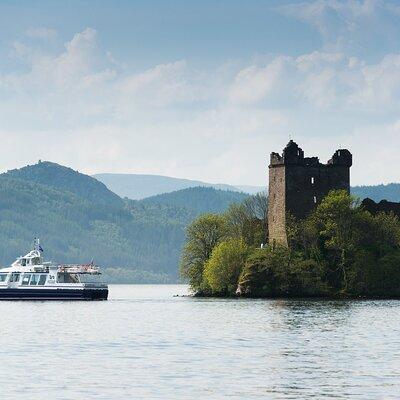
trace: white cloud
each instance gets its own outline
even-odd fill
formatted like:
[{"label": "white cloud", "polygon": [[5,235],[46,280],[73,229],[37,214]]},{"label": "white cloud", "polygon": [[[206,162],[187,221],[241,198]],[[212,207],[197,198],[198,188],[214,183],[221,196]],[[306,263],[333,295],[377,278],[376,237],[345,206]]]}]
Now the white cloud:
[{"label": "white cloud", "polygon": [[41,91],[54,91],[54,86],[65,89],[71,86],[79,86],[85,83],[91,75],[105,74],[106,69],[101,70],[96,39],[97,34],[95,30],[88,28],[82,32],[75,34],[71,41],[66,43],[63,51],[58,55],[54,56],[49,54],[43,53],[35,48],[19,42],[13,44],[14,53],[26,64],[29,69],[27,72],[19,73],[13,73],[3,76],[3,81],[12,88],[17,89],[22,87],[32,89],[39,86]]},{"label": "white cloud", "polygon": [[[288,15],[305,21],[316,26],[323,34],[327,35],[331,34],[330,29],[340,29],[344,31],[355,31],[358,19],[369,18],[376,14],[381,9],[386,9],[385,4],[379,0],[351,0],[347,1],[339,0],[317,0],[315,1],[310,1],[290,4],[279,7],[280,11]],[[337,26],[332,26],[334,24]]]},{"label": "white cloud", "polygon": [[309,138],[304,138],[300,143],[308,155],[313,154],[318,154],[323,156],[321,161],[326,162],[336,148],[347,148],[351,150],[353,154],[353,166],[351,170],[351,180],[353,185],[364,185],[382,183],[400,182],[400,175],[398,167],[400,164],[400,154],[398,151],[398,146],[400,135],[400,120],[398,119],[388,123],[374,123],[360,124],[354,127],[348,127],[341,136],[328,136],[320,135]]},{"label": "white cloud", "polygon": [[254,65],[249,66],[240,71],[236,76],[235,80],[230,89],[229,96],[230,100],[237,103],[256,103],[272,92],[277,86],[287,75],[285,72],[285,64],[289,61],[288,57],[278,57],[265,66],[261,67]]},{"label": "white cloud", "polygon": [[[124,172],[155,173],[229,183],[262,184],[266,181],[266,170],[269,152],[282,150],[290,131],[309,154],[320,154],[323,159],[328,159],[337,147],[347,146],[356,152],[355,159],[367,164],[355,163],[354,176],[357,183],[396,180],[396,170],[389,177],[379,165],[382,156],[396,158],[395,149],[400,131],[397,113],[400,105],[400,54],[387,55],[377,62],[368,62],[359,57],[349,56],[342,52],[316,51],[296,57],[281,55],[240,67],[233,63],[211,70],[199,70],[182,60],[156,65],[145,70],[133,72],[99,46],[96,30],[88,28],[77,34],[56,54],[22,43],[14,44],[14,49],[24,68],[10,73],[0,72],[0,135],[3,145],[2,170],[44,159],[50,159],[89,173],[102,172]],[[385,140],[392,144],[386,150],[379,140]],[[374,122],[374,115],[379,115],[380,124]]]},{"label": "white cloud", "polygon": [[138,103],[156,106],[165,106],[169,104],[174,103],[180,100],[190,100],[191,95],[189,85],[186,79],[187,69],[186,63],[183,59],[172,63],[158,65],[143,72],[129,75],[119,81],[116,88],[122,96],[125,103],[133,105]]},{"label": "white cloud", "polygon": [[378,62],[369,64],[355,57],[350,57],[342,53],[315,52],[297,57],[285,57],[279,56],[266,65],[249,65],[238,72],[229,92],[229,98],[236,103],[247,104],[253,104],[265,101],[276,102],[284,96],[287,108],[297,106],[306,102],[313,107],[327,109],[332,106],[337,110],[356,112],[374,111],[378,113],[397,110],[400,105],[400,54],[391,54],[386,56]]},{"label": "white cloud", "polygon": [[360,70],[360,76],[361,83],[357,89],[350,95],[349,102],[360,106],[381,108],[382,106],[386,109],[397,110],[400,105],[400,54],[391,54],[384,57],[382,61],[374,65],[363,65]]},{"label": "white cloud", "polygon": [[363,54],[370,52],[372,46],[386,47],[397,46],[396,38],[400,32],[399,23],[392,17],[399,13],[399,8],[396,2],[377,0],[314,0],[281,5],[277,9],[280,13],[312,25],[320,32],[324,40],[324,49],[331,51],[348,51]]}]

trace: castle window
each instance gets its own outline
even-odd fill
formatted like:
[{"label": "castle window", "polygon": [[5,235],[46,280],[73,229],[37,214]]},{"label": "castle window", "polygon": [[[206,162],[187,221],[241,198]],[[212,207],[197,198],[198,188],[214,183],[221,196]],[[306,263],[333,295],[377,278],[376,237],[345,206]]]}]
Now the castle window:
[{"label": "castle window", "polygon": [[311,177],[311,184],[314,185],[315,183],[315,178],[313,177]]},{"label": "castle window", "polygon": [[315,195],[313,198],[314,204],[318,203],[317,202],[317,198]]}]

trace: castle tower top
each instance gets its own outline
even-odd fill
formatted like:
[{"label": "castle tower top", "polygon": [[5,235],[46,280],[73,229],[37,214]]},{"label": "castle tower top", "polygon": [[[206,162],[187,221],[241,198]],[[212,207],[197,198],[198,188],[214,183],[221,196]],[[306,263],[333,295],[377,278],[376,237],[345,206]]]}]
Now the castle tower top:
[{"label": "castle tower top", "polygon": [[279,153],[272,152],[270,158],[270,167],[284,165],[292,165],[315,166],[337,166],[352,167],[352,155],[349,150],[345,149],[341,149],[337,150],[329,161],[325,164],[320,163],[319,157],[304,157],[304,151],[299,147],[297,143],[292,140],[291,139],[284,149],[281,156]]},{"label": "castle tower top", "polygon": [[350,168],[352,165],[352,155],[349,150],[345,149],[340,149],[335,152],[332,158],[328,161],[328,165],[338,165],[348,167]]},{"label": "castle tower top", "polygon": [[297,163],[304,159],[304,151],[292,140],[290,140],[283,151],[283,162],[286,164],[293,163]]}]

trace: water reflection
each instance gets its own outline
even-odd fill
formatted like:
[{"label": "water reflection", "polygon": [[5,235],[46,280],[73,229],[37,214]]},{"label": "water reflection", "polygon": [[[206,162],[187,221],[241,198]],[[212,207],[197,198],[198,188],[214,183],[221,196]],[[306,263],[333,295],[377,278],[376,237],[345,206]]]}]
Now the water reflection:
[{"label": "water reflection", "polygon": [[290,329],[301,329],[305,327],[311,328],[313,325],[321,329],[331,329],[347,323],[354,307],[354,302],[350,301],[313,300],[307,299],[298,299],[294,300],[276,300],[276,307],[283,321]]}]

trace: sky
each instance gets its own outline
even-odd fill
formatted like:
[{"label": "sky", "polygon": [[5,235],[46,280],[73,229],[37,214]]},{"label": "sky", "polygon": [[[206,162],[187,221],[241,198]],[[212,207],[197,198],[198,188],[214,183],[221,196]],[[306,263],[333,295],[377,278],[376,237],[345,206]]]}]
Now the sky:
[{"label": "sky", "polygon": [[303,148],[307,156],[318,156],[325,163],[338,148],[348,148],[353,154],[352,185],[400,182],[400,2],[377,0],[317,0],[305,1],[245,0],[174,0],[102,1],[0,0],[0,171],[36,163],[39,159],[53,161],[88,174],[108,172],[158,174],[218,183],[266,185],[269,156],[271,152],[281,151],[291,137]]}]

